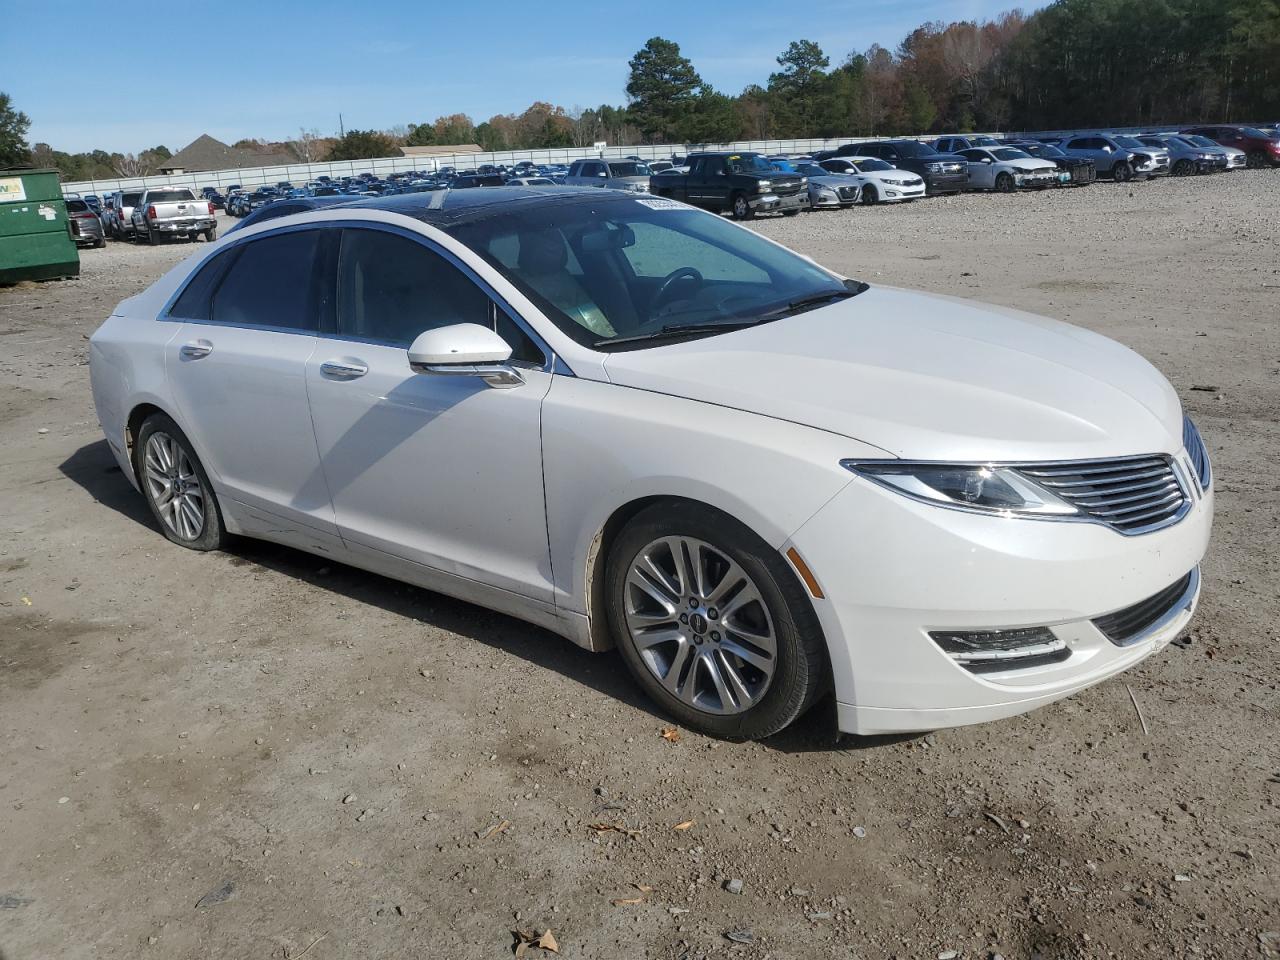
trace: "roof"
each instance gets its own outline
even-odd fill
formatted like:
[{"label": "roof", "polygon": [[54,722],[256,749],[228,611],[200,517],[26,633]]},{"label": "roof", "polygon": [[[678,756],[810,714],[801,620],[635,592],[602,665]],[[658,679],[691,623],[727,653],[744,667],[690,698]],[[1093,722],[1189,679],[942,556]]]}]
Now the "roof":
[{"label": "roof", "polygon": [[271,152],[263,153],[232,147],[208,135],[204,134],[158,165],[160,170],[181,169],[197,172],[237,168],[275,166],[297,162],[293,155]]},{"label": "roof", "polygon": [[468,154],[485,152],[479,144],[470,144],[410,146],[403,146],[399,148],[404,157],[420,157],[443,156],[455,154]]},{"label": "roof", "polygon": [[539,204],[573,204],[589,202],[636,200],[639,195],[626,191],[589,187],[539,186],[535,187],[495,186],[365,198],[353,201],[346,207],[377,210],[400,214],[442,228],[482,219],[501,211],[516,210]]}]

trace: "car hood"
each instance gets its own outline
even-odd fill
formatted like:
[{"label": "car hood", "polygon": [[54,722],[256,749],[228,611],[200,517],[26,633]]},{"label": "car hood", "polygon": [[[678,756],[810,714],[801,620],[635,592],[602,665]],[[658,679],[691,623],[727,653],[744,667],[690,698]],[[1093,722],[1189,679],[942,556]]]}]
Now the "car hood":
[{"label": "car hood", "polygon": [[1057,170],[1056,165],[1047,160],[1024,158],[1020,158],[1003,162],[1018,169],[1030,172],[1048,170]]},{"label": "car hood", "polygon": [[731,407],[844,435],[904,458],[953,461],[1023,461],[1097,458],[1176,451],[1181,447],[1181,408],[1171,385],[1146,360],[1114,341],[1068,324],[1004,308],[953,298],[879,287],[832,305],[755,327],[691,341],[608,355],[604,374],[615,384]]}]

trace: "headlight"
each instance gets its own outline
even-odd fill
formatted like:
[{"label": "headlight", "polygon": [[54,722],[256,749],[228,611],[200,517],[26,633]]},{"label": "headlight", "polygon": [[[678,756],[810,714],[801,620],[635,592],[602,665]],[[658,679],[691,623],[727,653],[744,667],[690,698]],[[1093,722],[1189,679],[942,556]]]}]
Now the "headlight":
[{"label": "headlight", "polygon": [[943,163],[934,162],[925,164],[927,170],[933,173],[937,173],[943,171]]},{"label": "headlight", "polygon": [[852,472],[880,485],[917,500],[951,508],[1005,516],[1063,517],[1078,514],[1077,508],[1030,481],[1012,468],[992,465],[955,465],[926,462],[894,461],[861,461],[845,460],[840,463]]},{"label": "headlight", "polygon": [[901,179],[885,178],[880,181],[885,184],[897,186],[904,186],[907,182]]},{"label": "headlight", "polygon": [[771,192],[772,186],[770,182],[766,181],[757,181],[757,191],[761,193]]}]

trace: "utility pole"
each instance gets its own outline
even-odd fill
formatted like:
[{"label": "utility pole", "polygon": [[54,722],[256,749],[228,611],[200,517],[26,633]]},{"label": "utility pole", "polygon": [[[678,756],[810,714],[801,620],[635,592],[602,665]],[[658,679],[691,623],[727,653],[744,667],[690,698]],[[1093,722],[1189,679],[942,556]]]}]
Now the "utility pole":
[{"label": "utility pole", "polygon": [[345,135],[343,124],[343,118],[341,112],[339,114],[340,138],[341,140]]}]

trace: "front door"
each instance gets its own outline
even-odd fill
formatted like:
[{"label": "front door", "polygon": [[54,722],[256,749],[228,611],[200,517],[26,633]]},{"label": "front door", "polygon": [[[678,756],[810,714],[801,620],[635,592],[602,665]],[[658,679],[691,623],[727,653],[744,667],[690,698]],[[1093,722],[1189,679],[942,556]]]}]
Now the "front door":
[{"label": "front door", "polygon": [[[462,268],[415,236],[376,227],[343,228],[337,268],[337,333],[321,337],[306,370],[312,414],[323,467],[341,535],[355,549],[371,550],[549,603],[553,597],[542,479],[540,409],[552,379],[541,350]],[[416,373],[408,365],[407,348],[423,330],[466,322],[490,324],[511,346],[525,383],[511,388],[493,388],[479,378]]]}]

